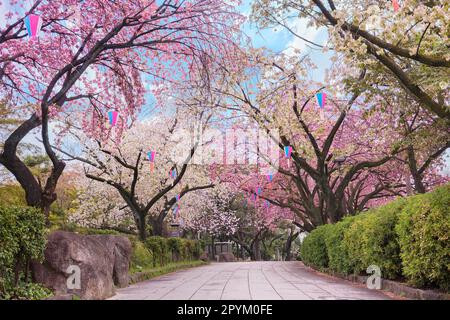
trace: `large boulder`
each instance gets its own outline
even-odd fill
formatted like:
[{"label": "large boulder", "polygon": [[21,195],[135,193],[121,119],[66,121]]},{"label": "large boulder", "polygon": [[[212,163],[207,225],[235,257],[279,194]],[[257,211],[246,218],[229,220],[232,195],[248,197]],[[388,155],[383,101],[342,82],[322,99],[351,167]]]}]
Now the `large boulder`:
[{"label": "large boulder", "polygon": [[[128,285],[129,279],[129,264],[132,246],[128,238],[119,236],[105,235],[81,235],[69,232],[57,231],[49,235],[43,263],[32,263],[32,270],[34,279],[51,289],[53,289],[56,295],[72,294],[84,299],[104,299],[115,294],[115,287],[124,287]],[[67,279],[71,275],[67,273],[69,266],[80,267],[80,289],[70,289],[67,285]]]}]

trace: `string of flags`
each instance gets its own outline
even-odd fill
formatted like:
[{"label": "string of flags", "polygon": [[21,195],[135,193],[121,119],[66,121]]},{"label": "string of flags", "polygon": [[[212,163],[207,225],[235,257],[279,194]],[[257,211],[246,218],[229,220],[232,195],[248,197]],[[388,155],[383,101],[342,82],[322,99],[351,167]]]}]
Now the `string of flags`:
[{"label": "string of flags", "polygon": [[31,14],[29,14],[24,20],[27,31],[29,37],[32,38],[38,37],[42,27],[42,19],[39,15]]}]

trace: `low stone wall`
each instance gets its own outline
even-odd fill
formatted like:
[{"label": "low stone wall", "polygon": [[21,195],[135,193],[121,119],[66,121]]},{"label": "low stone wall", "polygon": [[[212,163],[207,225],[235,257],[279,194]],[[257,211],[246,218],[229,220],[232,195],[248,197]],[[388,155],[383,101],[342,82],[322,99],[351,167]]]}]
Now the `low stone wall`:
[{"label": "low stone wall", "polygon": [[[32,263],[32,269],[34,280],[53,290],[56,296],[74,295],[82,299],[96,300],[111,297],[115,292],[115,287],[126,287],[129,282],[129,265],[132,247],[128,238],[119,236],[107,235],[80,235],[75,233],[56,231],[49,235],[43,263]],[[79,267],[79,290],[77,287],[75,278]],[[71,287],[67,285],[69,277],[74,280]]]}]

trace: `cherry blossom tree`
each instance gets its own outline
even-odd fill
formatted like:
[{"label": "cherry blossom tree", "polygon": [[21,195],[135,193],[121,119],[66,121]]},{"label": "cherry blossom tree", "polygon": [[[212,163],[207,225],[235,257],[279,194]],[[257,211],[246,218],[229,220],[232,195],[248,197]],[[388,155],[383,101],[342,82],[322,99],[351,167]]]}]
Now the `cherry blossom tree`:
[{"label": "cherry blossom tree", "polygon": [[[321,224],[338,222],[343,216],[363,210],[371,200],[392,196],[403,184],[400,178],[382,167],[403,150],[402,139],[391,127],[382,113],[370,113],[362,106],[358,92],[349,97],[338,98],[335,87],[313,82],[305,77],[307,70],[311,66],[307,58],[300,62],[294,57],[269,57],[259,50],[250,56],[246,74],[241,72],[240,77],[228,73],[228,83],[215,86],[216,93],[230,97],[224,108],[238,110],[249,118],[271,137],[280,151],[278,155],[281,159],[281,166],[276,167],[270,158],[260,150],[256,151],[264,164],[287,179],[275,179],[274,185],[278,185],[277,195],[282,196],[272,203],[290,209],[299,217],[296,223],[305,230],[309,231]],[[230,173],[229,178],[240,180],[252,180],[251,187],[264,183],[265,177],[255,170],[255,174],[249,176],[249,172],[244,171],[240,174]],[[328,94],[328,102],[322,110],[315,101],[315,95],[323,90]],[[291,160],[283,159],[285,146],[292,147]],[[362,73],[359,78],[364,79],[366,74]],[[278,132],[278,136],[274,136],[271,132]]]},{"label": "cherry blossom tree", "polygon": [[[209,117],[202,122],[203,113],[199,114],[197,120],[192,115],[192,110],[179,110],[174,114],[166,115],[162,114],[145,122],[137,123],[124,134],[121,142],[116,144],[109,141],[94,140],[79,133],[74,133],[83,149],[80,155],[73,151],[56,147],[63,154],[84,164],[86,177],[96,182],[87,192],[94,200],[103,197],[106,186],[110,189],[106,198],[102,202],[105,213],[111,210],[120,216],[118,209],[127,207],[125,212],[130,212],[135,223],[141,239],[145,239],[147,235],[147,224],[151,225],[153,235],[164,235],[164,222],[166,218],[183,199],[188,193],[198,190],[213,188],[214,182],[210,179],[206,168],[192,162],[193,157],[199,145],[198,135],[192,126],[201,125],[200,132],[207,126]],[[155,156],[151,161],[148,157],[148,152],[155,152]],[[98,184],[103,184],[98,193],[94,185]]]},{"label": "cherry blossom tree", "polygon": [[187,203],[183,203],[183,207],[181,216],[185,222],[184,229],[198,234],[205,234],[217,238],[225,238],[229,237],[235,233],[237,229],[238,221],[237,213],[238,209],[237,203],[242,199],[242,195],[234,192],[225,184],[219,184],[212,189],[197,191],[190,194],[187,198]]},{"label": "cherry blossom tree", "polygon": [[[244,77],[231,77],[226,86],[216,86],[217,93],[227,95],[230,99],[226,107],[240,111],[266,132],[280,149],[278,155],[281,166],[275,166],[276,162],[261,149],[252,148],[262,161],[257,165],[263,167],[269,165],[274,173],[273,181],[269,182],[259,168],[237,170],[230,168],[224,171],[227,179],[240,184],[249,192],[255,194],[255,188],[261,188],[260,198],[265,199],[274,205],[291,210],[296,216],[294,223],[304,231],[309,231],[322,224],[335,222],[347,215],[354,215],[372,206],[379,205],[395,197],[421,191],[420,179],[426,179],[426,190],[449,180],[439,172],[442,167],[440,157],[448,146],[449,132],[444,122],[426,110],[416,107],[386,109],[386,101],[379,99],[376,105],[366,105],[367,101],[360,92],[353,93],[349,98],[338,94],[341,87],[332,83],[327,86],[305,79],[305,68],[310,67],[306,58],[299,63],[294,56],[285,58],[280,56],[270,59],[257,53],[256,60],[257,73],[251,74],[247,81]],[[322,110],[313,97],[320,92],[328,92],[328,102]],[[420,163],[420,177],[416,175],[414,187],[410,186],[410,177],[414,175],[414,163]],[[285,146],[292,146],[292,155],[288,161],[284,156]],[[363,71],[359,78],[362,82],[367,75]],[[255,75],[259,77],[256,86],[253,80]],[[280,135],[273,135],[276,130]],[[410,155],[412,149],[414,158]]]},{"label": "cherry blossom tree", "polygon": [[[25,106],[20,113],[24,120],[12,130],[6,138],[0,158],[0,163],[12,173],[25,191],[28,205],[41,207],[47,214],[51,203],[55,201],[55,189],[66,163],[60,159],[52,146],[50,134],[50,123],[55,126],[59,138],[72,126],[82,127],[89,136],[97,138],[113,131],[118,138],[129,124],[134,121],[144,102],[145,87],[143,83],[144,77],[152,83],[153,93],[157,98],[161,93],[161,86],[166,82],[187,81],[191,72],[202,69],[206,75],[205,64],[230,50],[237,36],[242,19],[234,10],[233,3],[211,0],[115,1],[91,0],[80,2],[76,0],[37,0],[29,7],[25,4],[19,6],[16,0],[3,3],[11,10],[7,15],[6,27],[0,30],[0,86],[2,101],[7,100],[9,109]],[[17,154],[17,148],[26,135],[36,128],[40,128],[43,147],[52,164],[52,170],[45,184],[41,186]],[[38,14],[43,20],[40,36],[28,39],[24,21],[27,14]],[[118,112],[120,116],[118,123],[112,129],[106,126],[107,112],[111,110]]]},{"label": "cherry blossom tree", "polygon": [[[346,66],[353,66],[357,69],[365,69],[367,73],[364,82],[359,81],[351,83],[351,87],[355,89],[367,88],[384,92],[388,91],[391,96],[405,93],[419,103],[420,107],[428,110],[438,117],[448,121],[450,117],[450,108],[448,104],[449,90],[450,50],[448,46],[448,33],[449,17],[447,3],[439,1],[404,0],[397,11],[391,1],[368,1],[314,0],[280,1],[256,0],[253,6],[253,18],[262,27],[282,26],[307,43],[325,50],[336,50],[336,58],[343,59]],[[329,37],[329,42],[323,46],[299,35],[290,27],[290,23],[297,23],[296,19],[306,19],[309,26],[326,27]]]}]

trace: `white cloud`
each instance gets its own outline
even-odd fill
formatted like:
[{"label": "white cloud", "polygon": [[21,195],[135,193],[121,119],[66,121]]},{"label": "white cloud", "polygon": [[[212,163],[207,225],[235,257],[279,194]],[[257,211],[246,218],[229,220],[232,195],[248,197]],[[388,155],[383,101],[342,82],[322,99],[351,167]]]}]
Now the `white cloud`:
[{"label": "white cloud", "polygon": [[[313,27],[308,27],[308,20],[304,18],[300,18],[289,24],[289,28],[298,35],[308,40],[313,42],[316,38],[322,31],[321,29]],[[292,40],[287,43],[286,48],[288,49],[284,52],[289,55],[298,55],[294,52],[297,50],[304,51],[312,44],[309,44],[305,41],[296,36],[292,35]]]}]

